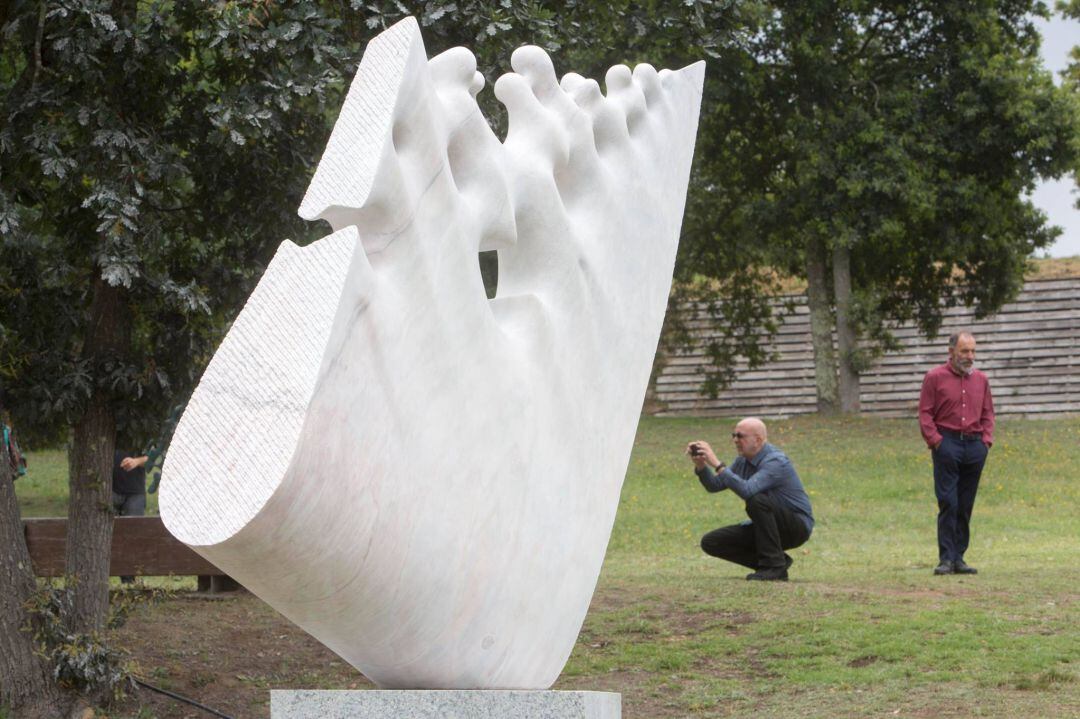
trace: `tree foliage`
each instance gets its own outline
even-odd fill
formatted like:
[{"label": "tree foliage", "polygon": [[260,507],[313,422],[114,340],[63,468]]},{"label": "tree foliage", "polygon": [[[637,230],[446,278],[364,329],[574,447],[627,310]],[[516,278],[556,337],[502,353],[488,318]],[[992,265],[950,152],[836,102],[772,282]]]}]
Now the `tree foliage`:
[{"label": "tree foliage", "polygon": [[[112,396],[121,430],[133,443],[151,437],[171,398],[189,387],[217,338],[223,319],[235,311],[279,241],[289,235],[303,241],[314,233],[294,213],[328,133],[328,118],[356,61],[355,47],[342,43],[337,23],[314,2],[191,4],[67,0],[53,4],[15,2],[3,26],[2,82],[3,124],[0,133],[0,293],[2,297],[0,369],[23,434],[55,437],[76,420],[93,391]],[[122,292],[123,340],[119,351],[91,358],[83,351],[93,330],[85,320],[95,278]]]},{"label": "tree foliage", "polygon": [[[187,392],[278,243],[288,235],[302,243],[323,229],[300,222],[295,212],[359,54],[335,17],[316,1],[180,3],[133,0],[62,0],[48,3],[12,2],[0,9],[0,377],[7,402],[24,438],[72,438],[66,571],[77,581],[64,631],[93,640],[108,613],[108,562],[111,527],[109,472],[115,440],[133,449],[155,435],[171,404]],[[4,675],[4,686],[29,685]]]},{"label": "tree foliage", "polygon": [[[1072,92],[1076,93],[1080,92],[1080,40],[1070,51],[1070,62],[1064,73],[1066,85]],[[1080,22],[1080,0],[1058,0],[1056,8],[1063,17]]]},{"label": "tree foliage", "polygon": [[[1070,61],[1063,73],[1064,87],[1076,97],[1080,97],[1080,40],[1070,51]],[[1059,0],[1056,7],[1062,16],[1080,22],[1080,0]],[[1080,185],[1080,166],[1073,169],[1074,181]],[[1073,205],[1080,210],[1080,196]]]},{"label": "tree foliage", "polygon": [[[713,255],[734,244],[747,263],[757,259],[805,278],[812,249],[830,271],[838,251],[850,266],[850,322],[859,338],[888,344],[887,321],[910,320],[929,336],[939,329],[943,308],[960,303],[974,305],[979,316],[995,310],[1018,292],[1027,256],[1052,242],[1057,232],[1025,197],[1040,177],[1057,177],[1078,164],[1080,127],[1076,96],[1058,90],[1038,59],[1039,38],[1029,16],[1046,12],[1042,3],[1019,0],[992,2],[871,2],[849,0],[828,3],[783,1],[761,3],[761,12],[742,16],[749,23],[710,76],[699,144],[700,161],[688,225],[695,228],[708,216],[704,232],[685,235],[685,256],[705,275],[724,276],[724,263],[711,263]],[[857,348],[842,360],[858,368],[872,358]],[[832,281],[823,289],[834,304]]]}]

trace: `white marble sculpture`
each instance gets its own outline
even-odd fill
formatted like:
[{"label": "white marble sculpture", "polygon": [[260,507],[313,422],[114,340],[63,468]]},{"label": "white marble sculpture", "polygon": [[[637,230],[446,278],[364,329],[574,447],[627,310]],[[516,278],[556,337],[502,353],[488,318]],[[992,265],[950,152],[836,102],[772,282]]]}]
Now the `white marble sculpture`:
[{"label": "white marble sculpture", "polygon": [[[606,97],[595,82],[570,73],[557,82],[549,56],[536,47],[519,48],[494,91],[509,112],[509,137],[499,142],[473,99],[484,83],[471,52],[457,47],[428,61],[417,24],[410,17],[371,41],[299,214],[329,221],[335,233],[304,248],[284,242],[207,369],[175,433],[161,482],[160,511],[171,532],[385,688],[547,688],[565,665],[590,602],[610,535],[669,291],[695,138],[704,69],[702,62],[677,72],[619,66],[606,73]],[[477,252],[498,249],[498,298],[485,298]]]}]

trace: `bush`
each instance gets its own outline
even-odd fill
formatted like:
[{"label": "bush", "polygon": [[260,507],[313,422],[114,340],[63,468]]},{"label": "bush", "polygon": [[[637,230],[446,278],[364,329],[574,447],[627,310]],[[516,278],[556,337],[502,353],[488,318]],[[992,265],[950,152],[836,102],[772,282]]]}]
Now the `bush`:
[{"label": "bush", "polygon": [[[68,631],[66,619],[73,609],[75,590],[73,585],[62,586],[47,586],[38,591],[30,600],[29,612],[33,618],[34,637],[40,653],[47,658],[53,668],[53,675],[60,686],[96,700],[119,700],[127,691],[135,686],[126,653],[108,646],[98,634],[81,634]],[[113,613],[120,621],[128,611],[122,602],[119,610]]]}]

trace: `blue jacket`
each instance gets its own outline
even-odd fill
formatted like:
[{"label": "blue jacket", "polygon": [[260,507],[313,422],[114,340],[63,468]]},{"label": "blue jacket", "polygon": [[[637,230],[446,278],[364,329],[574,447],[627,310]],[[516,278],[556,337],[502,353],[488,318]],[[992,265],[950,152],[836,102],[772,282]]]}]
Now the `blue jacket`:
[{"label": "blue jacket", "polygon": [[713,492],[729,489],[745,500],[761,492],[766,492],[780,503],[801,516],[808,529],[812,531],[814,524],[810,500],[791,461],[781,450],[767,442],[752,459],[748,460],[741,456],[718,474],[707,465],[696,472],[706,490]]}]

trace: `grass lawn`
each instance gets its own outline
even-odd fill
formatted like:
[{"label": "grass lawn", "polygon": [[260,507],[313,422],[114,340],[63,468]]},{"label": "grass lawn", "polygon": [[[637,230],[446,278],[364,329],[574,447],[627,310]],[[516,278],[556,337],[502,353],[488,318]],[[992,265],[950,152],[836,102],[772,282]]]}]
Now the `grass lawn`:
[{"label": "grass lawn", "polygon": [[[732,421],[642,418],[600,584],[575,650],[555,688],[619,691],[627,718],[751,716],[786,717],[1018,717],[1080,717],[1080,420],[1002,421],[982,480],[967,560],[981,571],[977,576],[936,577],[935,507],[930,459],[913,420],[802,418],[770,422],[770,439],[790,454],[811,495],[818,524],[810,541],[795,552],[790,583],[751,583],[742,579],[747,570],[706,557],[696,545],[705,531],[744,518],[741,504],[732,493],[708,494],[701,488],[680,451],[689,439],[703,439],[724,447]],[[230,697],[249,689],[252,697],[234,716],[265,716],[266,686],[345,688],[358,680],[348,668],[309,659],[294,671],[271,669],[244,685],[230,686]],[[25,515],[63,514],[65,466],[62,452],[31,453],[31,475],[17,482]],[[213,660],[227,669],[200,674],[197,681],[178,678],[164,661],[151,676],[211,705],[216,682],[253,677],[243,652]],[[219,603],[176,600],[144,607],[140,633],[193,613],[192,626],[213,624]],[[263,636],[279,631],[262,625],[282,621],[251,596],[228,611],[231,632],[241,617],[250,617]],[[175,672],[193,671],[179,648]],[[112,716],[156,716],[138,707]],[[318,652],[282,630],[304,652]],[[278,646],[283,662],[290,648]]]}]

